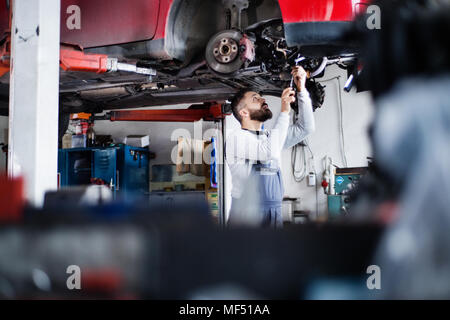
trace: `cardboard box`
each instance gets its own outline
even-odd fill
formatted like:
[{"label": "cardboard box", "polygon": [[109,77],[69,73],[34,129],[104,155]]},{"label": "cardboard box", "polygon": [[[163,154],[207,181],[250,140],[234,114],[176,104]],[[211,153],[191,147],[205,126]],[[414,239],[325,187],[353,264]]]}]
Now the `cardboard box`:
[{"label": "cardboard box", "polygon": [[187,158],[190,154],[190,140],[179,137],[178,139],[177,150],[176,171],[178,174],[187,173],[190,171],[190,166],[187,162]]},{"label": "cardboard box", "polygon": [[181,174],[184,173],[190,173],[197,176],[206,176],[208,173],[208,165],[204,161],[205,157],[204,156],[205,151],[210,144],[210,141],[188,139],[179,136],[178,141],[178,148],[176,168],[177,173]]},{"label": "cardboard box", "polygon": [[141,148],[149,146],[150,143],[148,135],[130,135],[125,138],[125,144],[135,147],[141,147]]},{"label": "cardboard box", "polygon": [[72,148],[72,134],[68,133],[67,133],[63,136],[62,141],[62,149],[68,149]]}]

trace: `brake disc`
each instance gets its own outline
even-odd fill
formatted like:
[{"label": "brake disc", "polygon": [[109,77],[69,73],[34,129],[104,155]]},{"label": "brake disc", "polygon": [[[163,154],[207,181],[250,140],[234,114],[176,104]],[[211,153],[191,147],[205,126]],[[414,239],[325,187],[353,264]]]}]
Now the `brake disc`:
[{"label": "brake disc", "polygon": [[231,75],[240,69],[244,62],[240,56],[240,42],[243,36],[239,31],[231,30],[227,30],[218,33],[211,38],[207,45],[205,55],[208,66],[217,73],[224,75]]}]

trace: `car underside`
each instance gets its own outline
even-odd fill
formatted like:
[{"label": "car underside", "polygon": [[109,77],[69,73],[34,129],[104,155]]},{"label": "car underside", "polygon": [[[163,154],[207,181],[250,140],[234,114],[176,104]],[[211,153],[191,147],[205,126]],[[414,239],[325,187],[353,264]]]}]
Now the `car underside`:
[{"label": "car underside", "polygon": [[[83,48],[85,54],[105,54],[144,69],[155,71],[153,75],[122,71],[99,73],[60,70],[60,102],[61,114],[83,112],[100,113],[106,110],[147,107],[185,103],[225,102],[241,88],[253,88],[263,94],[279,96],[284,88],[289,86],[291,79],[290,70],[293,65],[300,64],[309,72],[308,88],[311,93],[316,107],[320,107],[324,97],[323,88],[314,79],[323,76],[326,65],[335,63],[346,69],[355,67],[356,57],[350,45],[341,43],[337,37],[336,28],[343,26],[335,24],[322,30],[314,26],[313,32],[306,30],[290,30],[290,39],[286,38],[286,24],[283,20],[278,1],[272,0],[249,1],[245,0],[205,1],[196,0],[192,1],[174,1],[167,18],[166,33],[163,39],[153,39],[129,43]],[[0,113],[7,116],[8,107],[9,74],[0,77]]]}]

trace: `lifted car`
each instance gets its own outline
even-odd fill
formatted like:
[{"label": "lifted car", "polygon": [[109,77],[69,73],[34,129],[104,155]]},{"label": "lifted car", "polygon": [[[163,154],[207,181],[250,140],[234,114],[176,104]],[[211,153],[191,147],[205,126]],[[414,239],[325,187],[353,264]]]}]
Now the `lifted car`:
[{"label": "lifted car", "polygon": [[[340,36],[357,14],[366,4],[351,0],[134,0],[130,1],[112,0],[61,0],[61,60],[64,52],[79,54],[83,57],[108,57],[108,67],[94,72],[72,71],[85,69],[61,61],[62,69],[60,76],[60,98],[61,114],[80,112],[98,113],[106,110],[155,106],[181,103],[218,102],[228,100],[239,88],[254,87],[263,94],[280,95],[283,88],[290,84],[290,67],[296,63],[302,64],[309,73],[308,88],[312,93],[316,108],[323,102],[323,88],[313,80],[322,75],[326,66],[335,62],[345,69],[355,65],[355,51],[350,44],[340,41]],[[10,1],[2,0],[0,6],[0,45],[3,50],[2,61],[6,65],[9,36]],[[0,79],[0,112],[5,115],[8,109],[9,73],[5,72]]]}]

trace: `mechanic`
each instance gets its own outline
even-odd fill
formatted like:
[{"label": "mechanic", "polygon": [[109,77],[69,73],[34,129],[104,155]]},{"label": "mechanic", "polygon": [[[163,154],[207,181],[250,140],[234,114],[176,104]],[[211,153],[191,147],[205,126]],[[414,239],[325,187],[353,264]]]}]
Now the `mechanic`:
[{"label": "mechanic", "polygon": [[308,92],[305,87],[307,75],[303,67],[293,67],[292,74],[297,90],[297,95],[299,110],[298,120],[290,126],[290,119],[291,103],[295,102],[296,94],[292,87],[287,88],[283,91],[281,99],[281,111],[272,130],[264,130],[263,123],[272,118],[272,113],[265,100],[256,92],[246,89],[237,93],[231,103],[234,116],[241,123],[241,128],[229,134],[226,141],[226,160],[231,171],[232,183],[232,203],[228,222],[230,226],[246,224],[257,226],[278,228],[282,226],[282,202],[284,191],[280,168],[282,148],[289,148],[299,143],[316,130],[311,100]]}]

